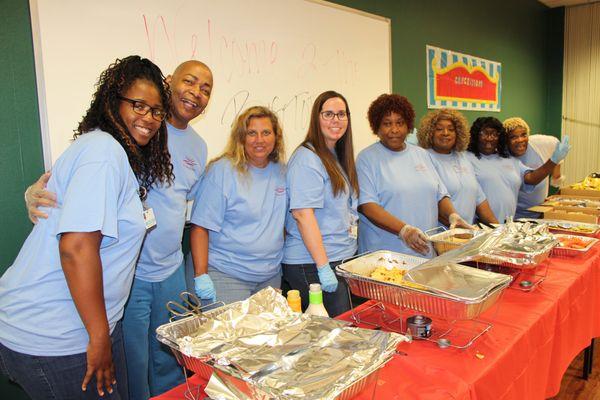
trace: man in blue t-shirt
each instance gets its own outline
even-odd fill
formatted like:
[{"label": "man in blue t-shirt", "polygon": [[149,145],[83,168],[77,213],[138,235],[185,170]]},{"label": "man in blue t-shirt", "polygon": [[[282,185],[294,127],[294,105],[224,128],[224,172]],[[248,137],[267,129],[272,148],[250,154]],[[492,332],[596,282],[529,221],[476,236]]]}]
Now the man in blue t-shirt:
[{"label": "man in blue t-shirt", "polygon": [[[194,198],[206,164],[207,150],[205,142],[188,124],[205,110],[210,98],[213,84],[212,72],[204,63],[191,59],[179,65],[173,73],[166,78],[172,92],[170,109],[171,114],[167,122],[168,134],[168,146],[173,167],[174,180],[171,185],[156,184],[149,191],[144,207],[153,209],[157,224],[146,236],[137,265],[130,297],[125,308],[123,327],[130,399],[146,399],[166,391],[184,380],[182,370],[169,350],[155,339],[155,328],[169,321],[169,314],[165,307],[166,302],[175,298],[186,289],[183,252],[181,245],[186,215],[187,201]],[[38,218],[48,218],[45,214],[37,208],[41,206],[54,206],[55,195],[44,189],[51,173],[46,173],[25,192],[30,219],[36,224]]]}]

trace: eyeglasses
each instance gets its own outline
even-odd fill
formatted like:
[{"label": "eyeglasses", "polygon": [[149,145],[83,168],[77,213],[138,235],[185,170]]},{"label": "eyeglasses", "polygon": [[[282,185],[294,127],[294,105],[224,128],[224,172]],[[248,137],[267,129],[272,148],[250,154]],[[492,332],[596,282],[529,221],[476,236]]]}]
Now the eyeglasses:
[{"label": "eyeglasses", "polygon": [[479,132],[480,137],[487,138],[497,138],[501,135],[500,134],[497,130],[485,130]]},{"label": "eyeglasses", "polygon": [[146,116],[150,112],[153,119],[161,123],[166,117],[167,113],[163,109],[159,108],[155,108],[148,105],[140,101],[135,100],[127,98],[122,96],[117,96],[121,100],[130,103],[134,112],[140,115]]},{"label": "eyeglasses", "polygon": [[324,111],[320,113],[323,119],[326,120],[333,120],[337,115],[338,120],[342,121],[347,119],[349,115],[349,112],[343,111],[341,111],[337,113],[335,113],[331,111]]}]

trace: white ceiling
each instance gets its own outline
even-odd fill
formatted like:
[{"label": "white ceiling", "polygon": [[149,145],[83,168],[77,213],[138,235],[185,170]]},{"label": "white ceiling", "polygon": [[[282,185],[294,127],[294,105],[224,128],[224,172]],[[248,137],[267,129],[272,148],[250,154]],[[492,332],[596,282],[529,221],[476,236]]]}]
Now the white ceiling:
[{"label": "white ceiling", "polygon": [[570,6],[586,4],[594,3],[600,1],[600,0],[538,0],[542,3],[551,8],[565,6]]}]

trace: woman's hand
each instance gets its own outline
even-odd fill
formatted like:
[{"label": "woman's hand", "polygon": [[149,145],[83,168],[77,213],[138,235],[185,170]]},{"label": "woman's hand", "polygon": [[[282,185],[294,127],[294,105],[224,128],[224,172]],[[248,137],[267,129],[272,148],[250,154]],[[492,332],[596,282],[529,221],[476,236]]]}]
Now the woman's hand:
[{"label": "woman's hand", "polygon": [[112,343],[109,335],[105,334],[95,338],[92,337],[87,347],[87,367],[86,374],[82,383],[82,390],[86,392],[88,384],[95,375],[96,381],[96,388],[99,395],[103,397],[105,388],[108,393],[113,393],[112,385],[116,384],[115,373],[112,357]]},{"label": "woman's hand", "polygon": [[456,228],[473,229],[473,226],[469,224],[457,213],[453,213],[449,215],[449,224],[450,222],[449,228],[452,229]]},{"label": "woman's hand", "polygon": [[569,144],[569,136],[565,135],[562,139],[557,145],[550,159],[553,163],[558,164],[566,157],[571,147]]},{"label": "woman's hand", "polygon": [[42,218],[47,219],[49,215],[39,210],[39,207],[56,207],[56,197],[55,193],[45,190],[51,175],[51,172],[46,172],[32,185],[25,190],[25,200],[29,218],[34,225],[38,222],[38,218]]},{"label": "woman's hand", "polygon": [[408,224],[405,224],[400,231],[398,236],[412,249],[424,255],[428,253],[430,249],[429,246],[429,242],[427,236],[418,228]]},{"label": "woman's hand", "polygon": [[202,300],[209,300],[214,303],[216,300],[216,293],[213,282],[209,275],[206,273],[201,275],[194,278],[195,290],[197,296]]},{"label": "woman's hand", "polygon": [[319,279],[323,291],[332,293],[336,291],[338,286],[338,280],[329,263],[322,266],[318,266],[317,269]]}]

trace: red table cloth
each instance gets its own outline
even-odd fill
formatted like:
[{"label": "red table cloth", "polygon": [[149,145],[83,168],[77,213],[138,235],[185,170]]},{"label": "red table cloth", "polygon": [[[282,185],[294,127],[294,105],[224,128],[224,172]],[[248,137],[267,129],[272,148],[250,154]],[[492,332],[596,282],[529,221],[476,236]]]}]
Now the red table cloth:
[{"label": "red table cloth", "polygon": [[[467,349],[440,349],[434,343],[421,341],[400,344],[399,349],[406,355],[396,355],[380,372],[375,394],[375,399],[440,399],[501,400],[544,399],[558,394],[563,374],[575,356],[590,344],[592,338],[600,336],[600,250],[597,245],[583,258],[551,258],[546,261],[548,269],[546,280],[529,293],[508,288],[497,304],[478,318],[483,321],[493,324],[493,328],[478,339]],[[160,400],[183,399],[186,388],[185,384],[155,398]],[[194,377],[189,382],[192,388],[205,383],[199,378]],[[337,318],[348,319],[352,316],[350,312]],[[364,308],[374,302],[370,301],[356,309]],[[204,399],[205,394],[199,393],[197,398]]]}]

